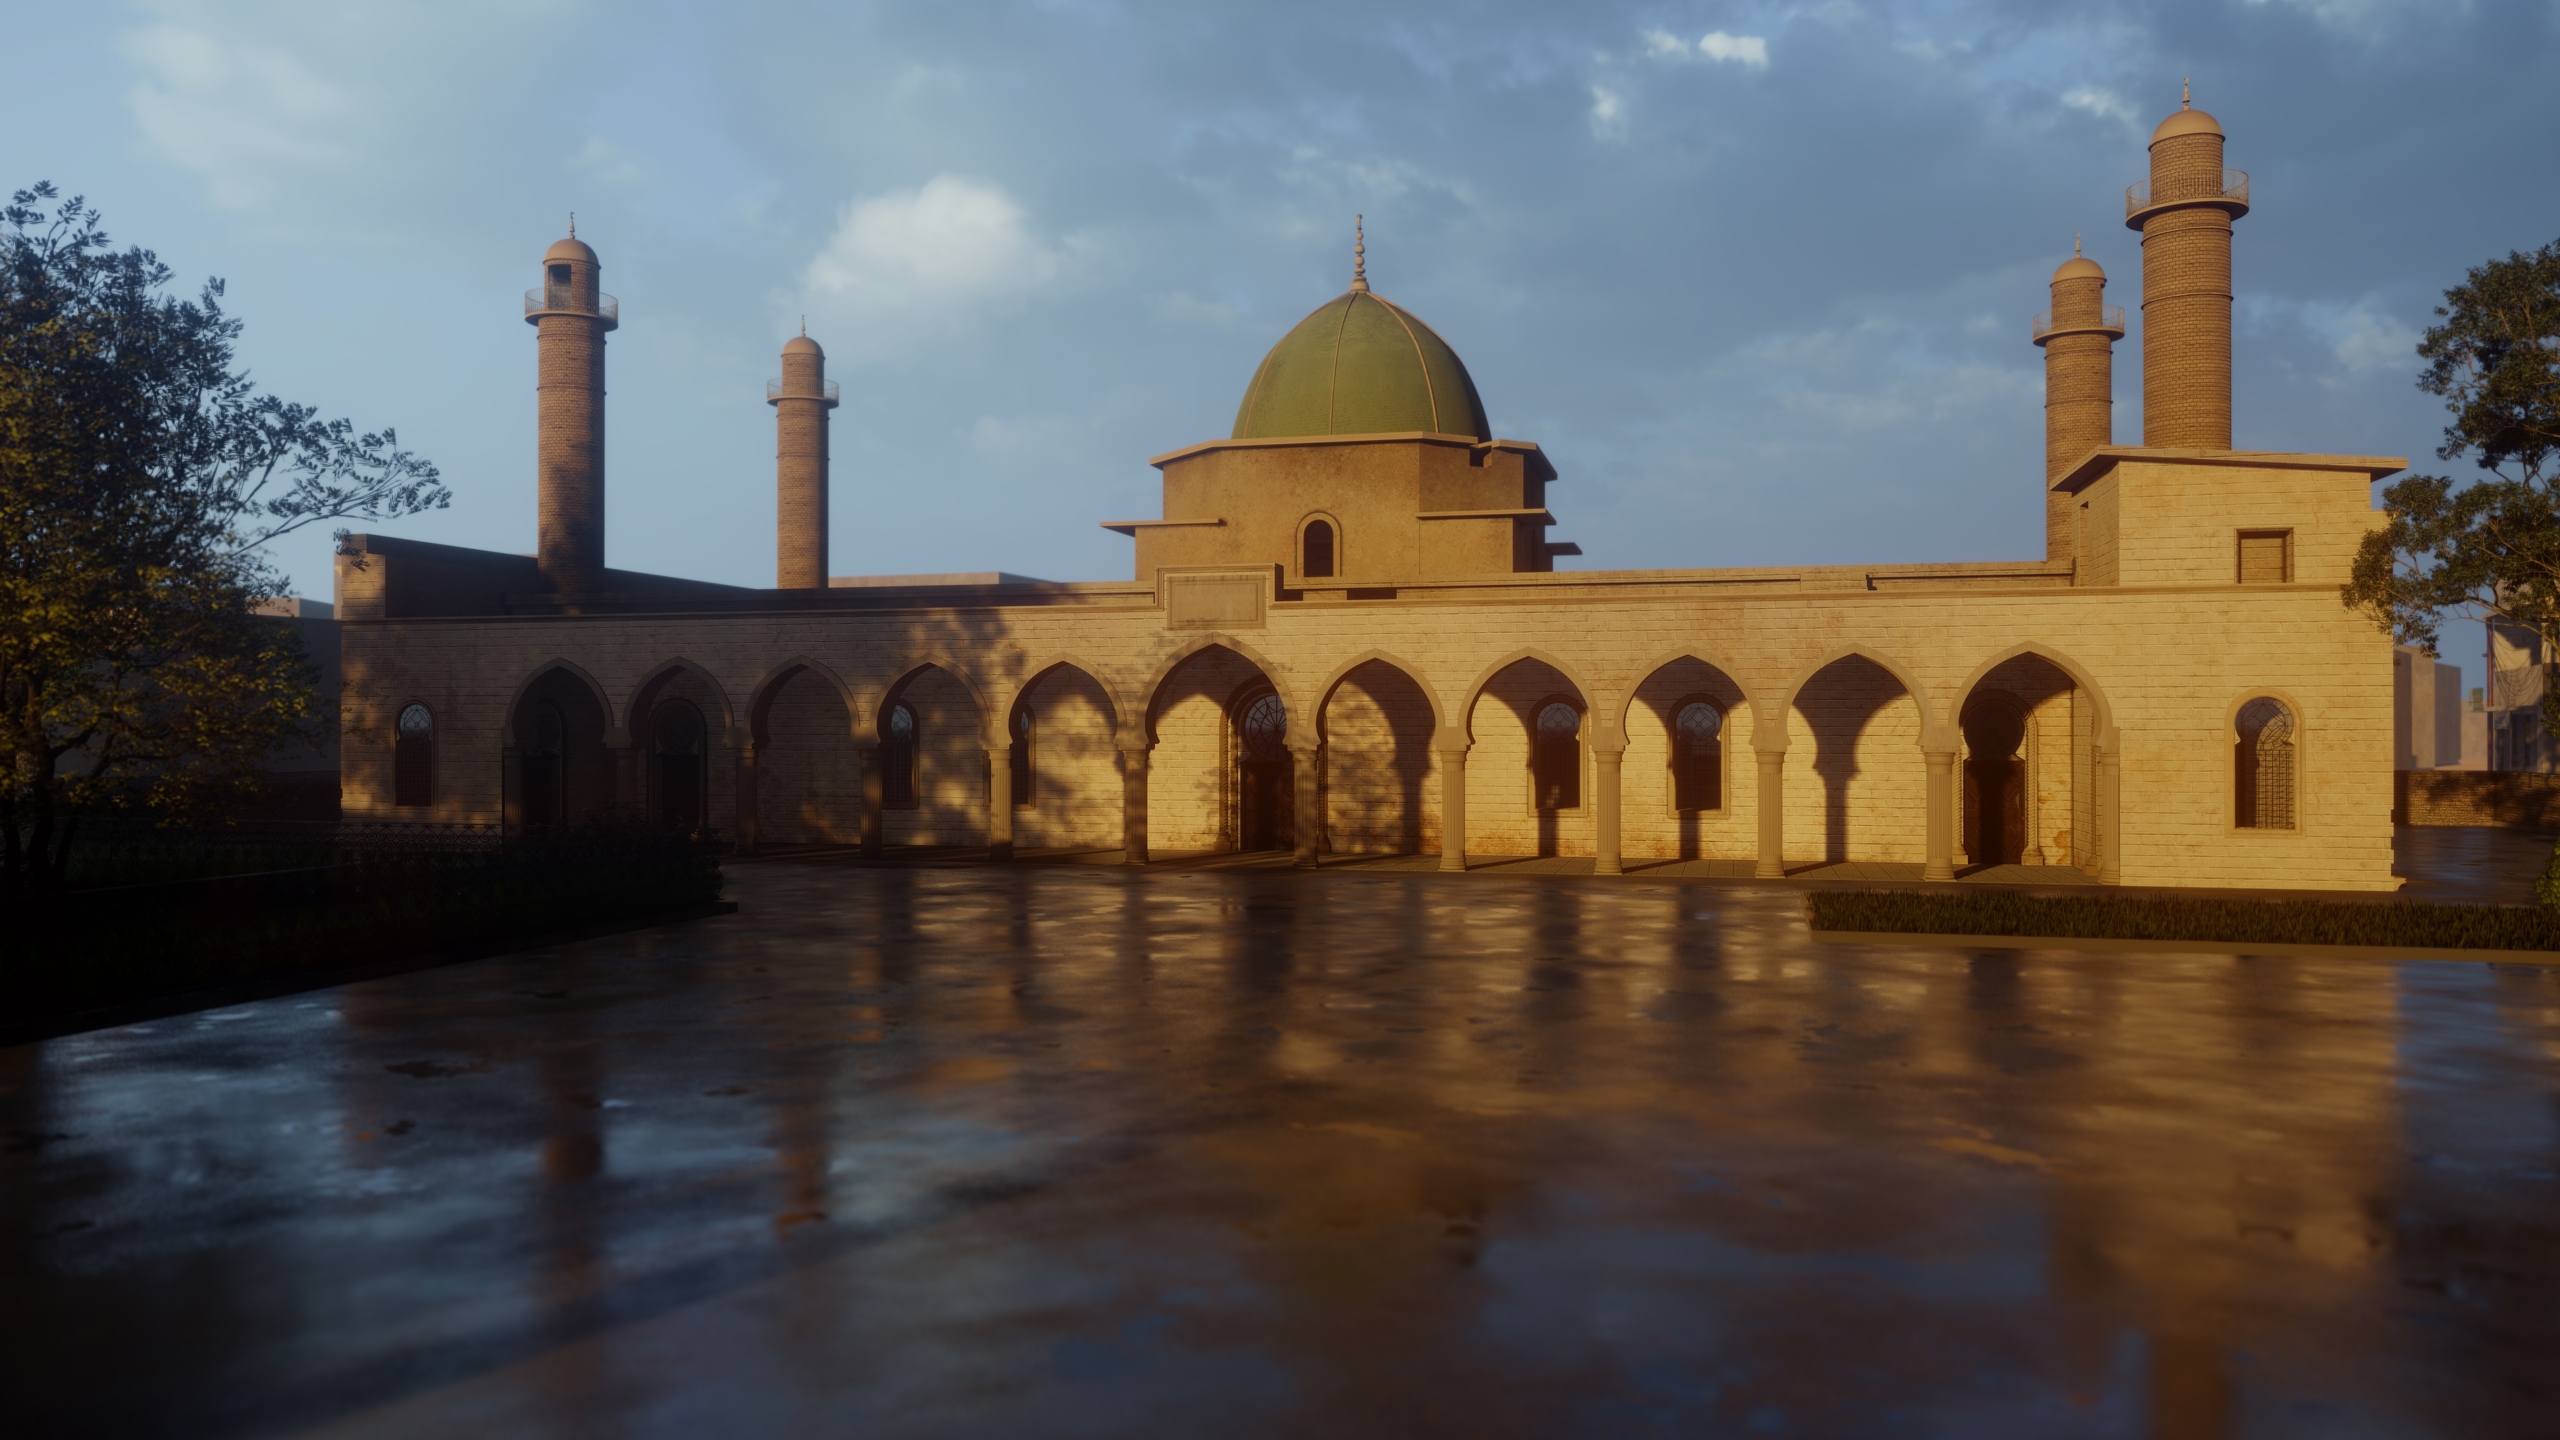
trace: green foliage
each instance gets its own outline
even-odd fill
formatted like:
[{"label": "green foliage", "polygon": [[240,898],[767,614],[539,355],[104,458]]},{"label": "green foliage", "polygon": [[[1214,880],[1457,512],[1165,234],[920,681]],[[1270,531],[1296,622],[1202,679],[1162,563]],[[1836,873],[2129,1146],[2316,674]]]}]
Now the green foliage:
[{"label": "green foliage", "polygon": [[2560,910],[2560,847],[2555,847],[2553,854],[2546,862],[2545,868],[2535,882],[2535,895],[2542,905],[2553,910]]},{"label": "green foliage", "polygon": [[149,250],[111,251],[97,213],[76,197],[42,210],[57,192],[39,184],[0,209],[0,905],[59,893],[77,815],[132,806],[169,817],[200,813],[250,788],[267,753],[304,743],[336,717],[322,714],[293,628],[253,613],[285,585],[258,550],[266,541],[323,519],[400,516],[447,503],[434,467],[399,449],[392,431],[369,434],[258,392],[233,360],[240,323],[222,312],[218,279],[191,302],[161,295],[172,274]]},{"label": "green foliage", "polygon": [[[2435,312],[2444,322],[2427,331],[2417,351],[2425,362],[2419,388],[2442,397],[2453,419],[2436,454],[2443,460],[2470,457],[2488,475],[2460,488],[2447,476],[2411,475],[2383,491],[2389,528],[2366,536],[2341,597],[2399,639],[2435,651],[2440,618],[2447,612],[2506,620],[2536,631],[2549,647],[2560,635],[2560,479],[2550,464],[2560,449],[2560,242],[2476,267]],[[2560,693],[2544,702],[2556,729],[2560,724]]]},{"label": "green foliage", "polygon": [[1899,933],[2284,945],[2310,944],[2449,949],[2560,950],[2560,915],[2542,908],[2390,902],[2268,901],[2150,897],[2046,897],[1993,892],[1952,895],[1906,892],[1824,892],[1807,896],[1807,918],[1815,929]]}]

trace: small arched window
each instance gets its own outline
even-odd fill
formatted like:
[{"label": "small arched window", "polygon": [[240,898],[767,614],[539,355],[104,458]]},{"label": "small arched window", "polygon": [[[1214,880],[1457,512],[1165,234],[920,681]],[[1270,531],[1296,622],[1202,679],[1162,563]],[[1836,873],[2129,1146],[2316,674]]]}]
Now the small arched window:
[{"label": "small arched window", "polygon": [[424,704],[411,703],[400,712],[396,726],[394,778],[394,805],[400,807],[428,807],[432,805],[434,727],[431,712]]},{"label": "small arched window", "polygon": [[905,702],[891,705],[886,718],[880,756],[882,771],[882,804],[889,808],[914,809],[919,804],[918,757],[920,728],[916,715]]},{"label": "small arched window", "polygon": [[1302,533],[1302,577],[1307,578],[1332,578],[1336,573],[1337,536],[1333,524],[1327,520],[1319,518],[1308,521]]},{"label": "small arched window", "polygon": [[1034,716],[1028,703],[1015,707],[1010,725],[1010,772],[1011,804],[1018,809],[1035,809]]},{"label": "small arched window", "polygon": [[1536,713],[1533,741],[1533,783],[1535,787],[1535,808],[1544,812],[1580,809],[1581,751],[1580,735],[1581,711],[1568,701],[1556,700],[1543,704]]},{"label": "small arched window", "polygon": [[1711,811],[1721,809],[1722,750],[1721,745],[1722,711],[1706,700],[1691,700],[1681,705],[1675,713],[1672,729],[1672,766],[1675,810],[1684,811]]},{"label": "small arched window", "polygon": [[1241,719],[1240,727],[1244,761],[1263,765],[1289,760],[1286,747],[1287,716],[1284,702],[1277,693],[1265,693],[1248,704]]},{"label": "small arched window", "polygon": [[565,823],[567,814],[564,752],[566,733],[565,717],[555,702],[546,699],[535,704],[531,731],[523,757],[524,817],[529,825],[555,825]]},{"label": "small arched window", "polygon": [[2262,695],[2243,704],[2236,719],[2235,756],[2235,822],[2238,828],[2293,830],[2297,826],[2295,719],[2283,702]]}]

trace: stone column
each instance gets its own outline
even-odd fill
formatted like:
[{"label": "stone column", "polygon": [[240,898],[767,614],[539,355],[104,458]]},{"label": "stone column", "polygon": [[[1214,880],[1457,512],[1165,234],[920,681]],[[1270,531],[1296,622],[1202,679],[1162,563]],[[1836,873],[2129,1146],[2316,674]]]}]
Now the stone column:
[{"label": "stone column", "polygon": [[2110,745],[2099,749],[2096,802],[2099,809],[2100,853],[2099,882],[2108,885],[2121,885],[2120,849],[2120,746]]},{"label": "stone column", "polygon": [[1150,746],[1123,744],[1120,751],[1122,760],[1124,820],[1124,865],[1143,866],[1149,863],[1148,802]]},{"label": "stone column", "polygon": [[988,770],[987,798],[988,808],[987,834],[991,858],[1001,860],[1013,858],[1013,829],[1010,756],[1011,744],[1007,741],[986,746]]},{"label": "stone column", "polygon": [[752,743],[736,748],[735,807],[734,823],[739,853],[746,856],[756,853],[758,844],[758,803],[756,747]]},{"label": "stone column", "polygon": [[860,786],[862,809],[860,835],[861,851],[867,858],[880,858],[885,852],[884,799],[884,779],[881,762],[881,748],[875,746],[858,750],[861,772]]},{"label": "stone column", "polygon": [[1293,814],[1294,864],[1299,867],[1314,867],[1318,865],[1323,813],[1318,746],[1290,747],[1293,766]]},{"label": "stone column", "polygon": [[1758,765],[1758,787],[1757,800],[1758,840],[1755,878],[1783,878],[1785,874],[1783,859],[1784,813],[1784,764],[1786,752],[1782,750],[1756,750]]},{"label": "stone column", "polygon": [[1952,860],[1956,754],[1950,750],[1931,750],[1923,753],[1926,764],[1926,807],[1923,881],[1950,881],[1955,877]]},{"label": "stone column", "polygon": [[1442,841],[1440,870],[1462,872],[1466,869],[1467,808],[1466,787],[1466,745],[1442,747],[1439,751],[1442,769]]},{"label": "stone column", "polygon": [[1595,748],[1595,874],[1612,875],[1622,874],[1621,840],[1621,776],[1623,751]]}]

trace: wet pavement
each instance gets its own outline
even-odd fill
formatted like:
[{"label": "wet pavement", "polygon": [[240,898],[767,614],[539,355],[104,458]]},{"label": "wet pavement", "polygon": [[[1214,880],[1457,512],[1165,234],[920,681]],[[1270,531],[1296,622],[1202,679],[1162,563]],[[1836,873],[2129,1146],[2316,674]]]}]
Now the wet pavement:
[{"label": "wet pavement", "polygon": [[2541,1436],[2560,1423],[2560,977],[2540,966],[1817,945],[1786,890],[1527,876],[762,863],[732,870],[741,914],[0,1051],[0,1407],[13,1434],[362,1435]]}]

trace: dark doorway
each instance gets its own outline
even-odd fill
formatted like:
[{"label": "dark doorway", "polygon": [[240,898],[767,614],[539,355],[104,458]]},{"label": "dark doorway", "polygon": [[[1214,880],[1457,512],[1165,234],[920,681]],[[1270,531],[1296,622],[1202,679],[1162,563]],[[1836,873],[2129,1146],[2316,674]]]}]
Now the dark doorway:
[{"label": "dark doorway", "polygon": [[690,831],[699,829],[702,823],[704,778],[704,726],[699,711],[688,702],[673,699],[657,707],[652,723],[659,819],[666,824]]},{"label": "dark doorway", "polygon": [[1238,759],[1238,813],[1239,849],[1250,852],[1294,847],[1294,777],[1291,757],[1285,745],[1287,718],[1284,703],[1276,693],[1266,691],[1245,701],[1235,712],[1236,752]]},{"label": "dark doorway", "polygon": [[523,818],[526,825],[553,826],[565,823],[566,813],[564,752],[567,726],[559,705],[544,699],[533,706],[532,729],[523,757]]},{"label": "dark doorway", "polygon": [[1977,699],[1963,711],[1962,727],[1969,753],[1963,774],[1965,850],[1976,865],[2022,864],[2026,828],[2024,812],[2025,775],[2019,752],[2025,733],[2025,718],[2018,709],[1995,700]]}]

